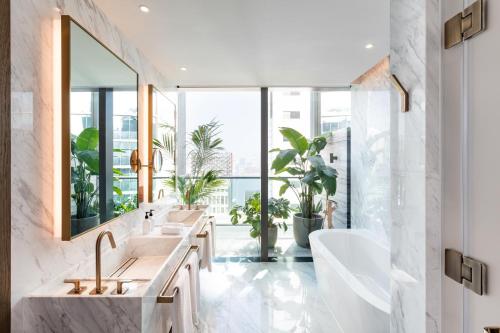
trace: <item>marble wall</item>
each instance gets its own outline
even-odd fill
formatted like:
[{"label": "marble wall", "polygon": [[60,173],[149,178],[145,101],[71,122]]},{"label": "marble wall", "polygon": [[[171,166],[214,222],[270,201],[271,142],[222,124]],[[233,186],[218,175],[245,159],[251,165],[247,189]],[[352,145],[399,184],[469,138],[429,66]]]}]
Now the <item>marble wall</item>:
[{"label": "marble wall", "polygon": [[367,230],[378,240],[387,245],[390,245],[391,213],[390,195],[391,191],[390,148],[391,121],[390,112],[390,92],[389,61],[388,57],[382,60],[371,69],[353,82],[351,98],[352,124],[352,228]]},{"label": "marble wall", "polygon": [[[54,225],[58,212],[54,207],[58,196],[54,171],[55,146],[54,133],[58,128],[54,122],[55,116],[59,111],[54,97],[54,76],[53,55],[58,46],[54,33],[54,22],[61,14],[69,14],[134,68],[139,73],[141,89],[139,96],[144,96],[146,84],[152,83],[161,89],[167,87],[168,82],[148,61],[144,55],[126,39],[94,4],[91,0],[17,0],[12,2],[12,150],[12,305],[13,309],[12,330],[17,333],[22,330],[21,298],[52,279],[60,279],[93,256],[97,231],[91,232],[70,242],[63,242],[54,237]],[[108,225],[118,239],[126,237],[132,228],[143,216],[138,213],[130,213]],[[144,99],[139,99],[139,113],[145,112]]]},{"label": "marble wall", "polygon": [[439,332],[441,326],[440,319],[441,271],[440,252],[441,218],[440,113],[440,54],[441,46],[440,15],[439,0],[391,0],[390,30],[391,34],[390,69],[410,92],[410,111],[404,114],[400,110],[400,96],[393,88],[391,95],[391,207],[392,216],[391,237],[391,332],[397,333],[416,332]]}]

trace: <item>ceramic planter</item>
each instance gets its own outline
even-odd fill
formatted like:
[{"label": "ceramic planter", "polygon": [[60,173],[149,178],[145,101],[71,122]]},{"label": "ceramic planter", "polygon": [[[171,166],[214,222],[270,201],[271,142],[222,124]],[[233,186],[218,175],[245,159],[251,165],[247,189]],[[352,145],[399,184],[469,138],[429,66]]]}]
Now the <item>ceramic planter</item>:
[{"label": "ceramic planter", "polygon": [[312,219],[302,217],[300,212],[293,216],[293,231],[295,240],[298,245],[305,248],[310,248],[309,238],[309,234],[314,231],[321,229],[323,226],[324,218],[318,214],[314,214]]}]

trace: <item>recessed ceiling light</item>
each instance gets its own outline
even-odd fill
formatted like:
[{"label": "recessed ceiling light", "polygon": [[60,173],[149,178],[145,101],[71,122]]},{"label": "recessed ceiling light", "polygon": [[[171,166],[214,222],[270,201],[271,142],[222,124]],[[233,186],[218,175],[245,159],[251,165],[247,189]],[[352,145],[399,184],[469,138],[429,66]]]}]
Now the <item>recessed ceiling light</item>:
[{"label": "recessed ceiling light", "polygon": [[148,13],[150,11],[149,7],[148,7],[145,5],[140,5],[139,7],[140,11],[144,13]]},{"label": "recessed ceiling light", "polygon": [[366,44],[365,47],[366,49],[370,49],[374,47],[374,45],[370,43]]},{"label": "recessed ceiling light", "polygon": [[180,70],[183,71],[187,71],[187,68],[185,67],[180,67]]}]

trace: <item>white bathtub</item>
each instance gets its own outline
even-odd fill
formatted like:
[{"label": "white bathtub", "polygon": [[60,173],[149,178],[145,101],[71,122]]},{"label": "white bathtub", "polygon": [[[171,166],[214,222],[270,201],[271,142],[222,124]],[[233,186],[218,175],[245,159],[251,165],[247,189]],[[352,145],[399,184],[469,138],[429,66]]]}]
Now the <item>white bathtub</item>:
[{"label": "white bathtub", "polygon": [[374,333],[389,333],[390,299],[390,254],[388,248],[380,245],[362,232],[354,230],[318,230],[309,235],[314,264],[320,291],[328,307],[333,313],[339,325],[345,333],[369,332]]}]

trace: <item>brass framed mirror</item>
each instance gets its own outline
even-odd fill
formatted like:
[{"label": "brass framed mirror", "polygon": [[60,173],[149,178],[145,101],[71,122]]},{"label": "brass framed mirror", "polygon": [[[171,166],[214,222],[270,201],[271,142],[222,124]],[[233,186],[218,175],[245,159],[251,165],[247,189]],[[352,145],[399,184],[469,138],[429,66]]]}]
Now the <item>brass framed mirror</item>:
[{"label": "brass framed mirror", "polygon": [[69,240],[113,220],[119,216],[138,208],[138,174],[132,170],[130,161],[133,154],[137,154],[138,144],[138,73],[73,19],[65,14],[61,20],[62,74],[62,192],[62,240]]},{"label": "brass framed mirror", "polygon": [[176,166],[176,103],[164,93],[152,85],[148,85],[149,125],[149,153],[148,181],[149,185],[148,201],[151,202],[175,192],[168,183],[175,176]]}]

